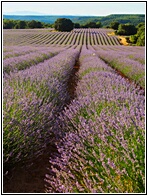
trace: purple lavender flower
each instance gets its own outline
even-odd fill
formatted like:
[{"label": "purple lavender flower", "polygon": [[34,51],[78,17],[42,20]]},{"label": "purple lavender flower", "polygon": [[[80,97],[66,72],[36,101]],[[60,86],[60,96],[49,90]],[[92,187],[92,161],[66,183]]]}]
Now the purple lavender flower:
[{"label": "purple lavender flower", "polygon": [[[94,51],[90,49],[88,50],[84,47],[82,47],[80,58],[80,69],[78,75],[80,79],[77,86],[76,91],[77,96],[71,103],[68,108],[64,110],[58,119],[59,129],[57,126],[57,134],[60,128],[65,133],[57,143],[57,147],[59,150],[60,156],[50,160],[55,177],[50,176],[46,181],[47,185],[47,192],[58,192],[62,193],[69,192],[97,193],[128,192],[144,192],[144,140],[145,135],[144,130],[144,125],[145,121],[144,114],[144,99],[143,92],[120,76],[96,56],[93,55]],[[139,177],[143,181],[138,181]],[[139,136],[141,142],[139,144]],[[56,169],[57,165],[60,169]]]}]

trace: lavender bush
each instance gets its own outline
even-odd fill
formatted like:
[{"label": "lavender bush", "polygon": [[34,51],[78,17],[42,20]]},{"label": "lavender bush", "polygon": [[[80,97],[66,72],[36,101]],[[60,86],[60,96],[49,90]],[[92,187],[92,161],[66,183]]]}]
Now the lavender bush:
[{"label": "lavender bush", "polygon": [[145,55],[143,51],[140,53],[138,53],[134,54],[136,53],[128,55],[129,58],[136,60],[142,64],[146,65],[145,64]]},{"label": "lavender bush", "polygon": [[7,47],[9,46],[5,47],[4,46],[3,53],[3,59],[9,58],[11,57],[20,56],[28,53],[37,51],[39,49],[35,47],[21,46],[17,47],[19,46],[16,47],[16,46],[11,47],[13,46]]},{"label": "lavender bush", "polygon": [[59,54],[51,59],[45,61],[20,72],[16,73],[12,73],[8,76],[4,78],[4,92],[3,111],[4,115],[3,124],[4,136],[3,134],[4,156],[4,164],[9,165],[16,162],[28,159],[28,158],[38,156],[45,148],[47,143],[50,144],[54,138],[54,133],[52,128],[54,124],[55,119],[59,112],[64,106],[66,101],[69,100],[69,96],[67,92],[67,83],[71,72],[75,63],[77,57],[79,53],[79,48],[77,49],[70,49]]},{"label": "lavender bush", "polygon": [[[129,46],[128,47],[122,46],[118,46],[114,45],[116,46],[109,46],[107,47],[103,46],[99,47],[104,50],[109,52],[112,51],[113,51],[119,55],[119,54],[123,56],[122,57],[126,58],[130,58],[135,60],[143,64],[145,64],[145,47]],[[96,49],[97,51],[97,48]]]},{"label": "lavender bush", "polygon": [[[123,51],[122,53],[117,51],[115,52],[112,50],[107,51],[103,50],[100,49],[95,47],[96,50],[97,48],[97,53],[99,57],[111,65],[111,66],[119,71],[126,76],[131,79],[136,83],[140,85],[140,86],[144,88],[145,86],[145,66],[139,62],[129,58],[128,59],[127,52],[125,56]],[[129,51],[128,54],[129,56]]]},{"label": "lavender bush", "polygon": [[[30,66],[38,64],[38,63],[43,61],[47,59],[52,57],[57,54],[64,49],[57,49],[59,48],[52,50],[54,49],[50,48],[44,47],[46,48],[41,47],[37,49],[39,50],[33,51],[35,52],[30,52],[30,53],[19,56],[12,57],[4,59],[3,64],[3,70],[4,74],[10,74],[8,73],[12,72],[25,69],[30,67]],[[23,48],[24,50],[24,47]]]},{"label": "lavender bush", "polygon": [[[80,59],[81,66],[79,72],[80,79],[76,90],[77,96],[69,106],[69,107],[64,110],[57,120],[57,125],[60,124],[58,131],[61,130],[61,140],[56,144],[59,152],[59,156],[55,155],[50,161],[52,168],[46,176],[46,192],[53,193],[145,193],[145,164],[144,157],[145,153],[144,140],[145,135],[144,126],[144,100],[143,91],[137,88],[131,83],[127,83],[125,79],[118,75],[99,59],[94,56],[92,52],[82,48]],[[99,70],[95,69],[90,72],[86,71],[84,75],[84,69],[88,70],[88,66],[93,67],[94,63]]]}]

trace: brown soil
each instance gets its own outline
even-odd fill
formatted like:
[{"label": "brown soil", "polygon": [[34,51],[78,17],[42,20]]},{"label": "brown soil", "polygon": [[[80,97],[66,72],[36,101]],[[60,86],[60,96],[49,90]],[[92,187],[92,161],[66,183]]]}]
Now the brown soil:
[{"label": "brown soil", "polygon": [[78,72],[80,67],[79,62],[78,60],[77,60],[73,69],[70,78],[69,76],[68,87],[68,91],[70,95],[70,102],[67,104],[70,104],[71,100],[73,100],[74,99],[76,95],[75,92],[78,80],[78,77],[76,73]]},{"label": "brown soil", "polygon": [[50,168],[49,157],[51,156],[51,152],[53,152],[56,150],[55,147],[51,146],[53,147],[50,146],[50,148],[47,148],[46,151],[43,155],[39,157],[35,160],[31,160],[27,163],[25,165],[19,164],[16,165],[14,169],[9,170],[8,174],[4,176],[3,183],[3,192],[6,193],[45,193],[44,189],[45,189],[44,185],[45,185],[44,179],[47,172],[47,168]]}]

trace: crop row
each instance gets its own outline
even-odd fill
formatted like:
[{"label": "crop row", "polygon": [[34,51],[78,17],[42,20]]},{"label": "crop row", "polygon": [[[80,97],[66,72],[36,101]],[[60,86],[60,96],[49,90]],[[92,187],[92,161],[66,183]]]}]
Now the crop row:
[{"label": "crop row", "polygon": [[49,32],[41,30],[36,32],[37,31],[32,30],[32,32],[28,30],[28,34],[26,30],[24,30],[24,32],[17,30],[19,31],[14,30],[8,31],[10,30],[4,30],[4,45],[44,45],[42,46],[49,45],[75,45],[73,44],[80,45],[120,45],[120,43],[117,37],[115,36],[108,36],[107,34],[107,30],[95,29],[74,29],[73,31],[69,32]]},{"label": "crop row", "polygon": [[5,46],[3,50],[3,60],[5,60],[7,58],[18,56],[26,54],[37,51],[38,49],[39,48],[25,46],[23,47],[10,46],[12,47]]},{"label": "crop row", "polygon": [[[4,52],[5,60],[4,58],[3,65],[3,73],[6,74],[4,73],[10,74],[8,73],[12,72],[25,69],[30,67],[30,66],[38,64],[38,63],[50,58],[55,55],[64,50],[64,48],[60,48],[46,47],[39,47],[36,49],[31,47],[22,47],[18,46],[20,47],[12,47],[12,51],[6,52]],[[27,48],[28,48],[28,52],[27,49]]]},{"label": "crop row", "polygon": [[143,64],[145,64],[145,47],[131,46],[126,47],[119,45],[121,46],[99,46],[99,48],[94,47],[96,50],[100,48],[101,50],[105,50],[106,52],[110,52],[112,49],[112,52],[118,53],[124,57],[136,60]]},{"label": "crop row", "polygon": [[37,156],[43,151],[46,146],[46,142],[51,143],[54,137],[54,133],[53,128],[55,118],[63,107],[66,101],[69,100],[69,96],[67,92],[67,83],[74,65],[79,53],[79,48],[75,49],[69,49],[65,51],[61,52],[57,55],[47,60],[29,68],[10,75],[4,78],[3,85],[3,112],[4,116],[3,123],[3,130],[4,166],[9,165],[13,163]]},{"label": "crop row", "polygon": [[57,119],[57,134],[62,136],[57,142],[57,146],[60,156],[56,156],[50,159],[50,164],[52,164],[52,172],[46,175],[46,192],[51,193],[143,193],[145,190],[145,164],[144,160],[145,152],[144,142],[145,134],[144,100],[143,91],[140,90],[120,76],[103,61],[94,54],[94,50],[86,49],[83,45],[79,59],[80,63],[80,67],[78,75],[79,81],[76,90],[76,97],[67,108],[64,109]]},{"label": "crop row", "polygon": [[60,51],[65,48],[65,49],[69,47],[51,47],[53,46],[48,47],[44,46],[46,47],[36,47],[27,45],[25,46],[4,46],[3,53],[3,60],[4,60],[11,57],[16,57],[27,54],[34,52],[40,52],[48,50],[48,51],[52,50],[50,51],[54,53],[57,51]]},{"label": "crop row", "polygon": [[[93,50],[95,55],[97,55],[115,69],[120,72],[121,75],[123,75],[142,87],[143,89],[145,86],[145,48],[143,47],[135,47],[113,46],[105,46],[87,45],[88,50],[89,48]],[[61,46],[40,47],[24,46],[10,46],[12,47],[5,46],[4,51],[3,72],[6,73],[14,72],[14,71],[26,69],[26,68],[36,64],[45,60],[68,48],[74,48],[78,46],[78,44],[74,43],[73,45]],[[80,48],[82,46],[80,45],[79,45]],[[130,53],[129,51],[130,48]]]},{"label": "crop row", "polygon": [[[122,47],[117,48],[117,46],[115,51],[113,48],[107,47],[103,49],[99,47],[93,47],[96,49],[96,53],[97,55],[111,66],[122,73],[124,75],[135,82],[137,84],[138,84],[143,88],[145,88],[145,67],[144,62],[145,64],[144,52],[144,48],[138,50],[134,49],[134,47],[128,47],[128,51],[127,49],[125,50],[126,47]],[[131,50],[130,52],[129,53],[130,48]],[[132,52],[132,48],[133,50]]]}]

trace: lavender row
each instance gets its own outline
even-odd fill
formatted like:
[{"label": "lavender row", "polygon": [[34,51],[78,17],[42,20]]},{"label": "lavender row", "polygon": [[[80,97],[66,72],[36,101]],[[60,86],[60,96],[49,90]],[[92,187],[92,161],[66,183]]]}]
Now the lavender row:
[{"label": "lavender row", "polygon": [[[111,50],[119,55],[123,55],[121,56],[125,58],[130,58],[135,60],[143,64],[145,64],[145,47],[130,46],[126,47],[122,46],[101,46],[100,49],[107,51],[105,52],[110,52]],[[97,48],[96,49],[97,51]]]},{"label": "lavender row", "polygon": [[[52,165],[52,170],[46,176],[46,192],[51,193],[145,193],[145,163],[144,159],[145,153],[145,140],[144,142],[145,135],[144,98],[143,93],[140,89],[136,89],[132,84],[126,82],[126,80],[112,71],[107,66],[104,62],[94,56],[94,52],[89,51],[83,47],[80,56],[80,64],[81,64],[79,72],[80,79],[76,91],[77,96],[69,106],[69,107],[64,110],[57,120],[57,132],[61,131],[61,139],[57,144],[59,156],[55,155],[56,156],[49,160]],[[88,69],[93,67],[95,65],[99,67],[89,72]],[[86,67],[86,72],[84,73]]]},{"label": "lavender row", "polygon": [[55,135],[53,128],[54,122],[59,112],[65,106],[65,102],[69,100],[69,96],[67,90],[67,84],[69,77],[79,53],[79,48],[77,49],[71,49],[62,52],[58,54],[58,55],[35,66],[33,66],[28,69],[21,71],[17,73],[12,73],[4,79],[3,106],[3,112],[4,116],[3,123],[4,136],[3,134],[4,156],[4,165],[9,165],[13,163],[35,157],[42,153],[46,146],[52,143],[54,139]]},{"label": "lavender row", "polygon": [[8,46],[4,48],[3,55],[3,59],[9,58],[12,57],[20,56],[28,53],[37,51],[38,48],[25,46],[20,47],[16,46],[18,47],[14,46],[13,47],[11,46],[8,47]]},{"label": "lavender row", "polygon": [[25,45],[27,46],[5,46],[3,50],[3,59],[9,58],[12,57],[16,57],[27,54],[33,52],[40,51],[38,52],[48,50],[48,51],[52,51],[56,52],[55,51],[60,49],[58,48],[52,47],[48,48],[50,47],[46,48],[48,47],[41,47],[41,46],[39,47],[29,46]]},{"label": "lavender row", "polygon": [[[63,50],[65,49],[61,48],[55,48],[57,49],[48,48],[44,47],[44,48],[41,47],[36,50],[36,51],[25,54],[20,56],[12,57],[5,59],[4,58],[3,65],[3,72],[9,74],[11,72],[16,72],[16,71],[25,69],[33,65],[35,65],[49,58],[50,58],[58,53]],[[24,47],[23,48],[24,50]],[[14,50],[15,52],[15,49]]]},{"label": "lavender row", "polygon": [[78,44],[76,45],[86,45],[89,43],[92,45],[120,45],[119,39],[115,36],[108,36],[107,32],[110,32],[105,29],[75,29],[69,33],[65,32],[48,32],[47,30],[37,31],[39,32],[32,30],[33,31],[28,30],[28,33],[26,30],[22,31],[11,30],[13,31],[4,30],[4,45],[31,45],[35,46],[40,45],[38,46],[53,45],[57,44],[60,45],[68,45],[73,43],[74,42]]},{"label": "lavender row", "polygon": [[[123,74],[127,77],[131,79],[137,84],[144,88],[145,86],[145,66],[139,62],[129,58],[129,57],[124,54],[124,52],[120,52],[116,51],[116,52],[112,50],[106,51],[99,48],[97,47],[93,47],[95,48],[97,53],[99,57],[105,61],[114,68],[121,72]],[[130,55],[130,53],[128,50],[128,54]],[[131,55],[133,55],[132,52]]]},{"label": "lavender row", "polygon": [[144,65],[145,65],[145,56],[144,52],[140,53],[136,53],[128,55],[129,58],[137,61]]}]

